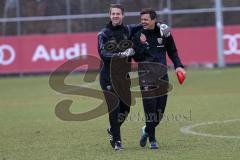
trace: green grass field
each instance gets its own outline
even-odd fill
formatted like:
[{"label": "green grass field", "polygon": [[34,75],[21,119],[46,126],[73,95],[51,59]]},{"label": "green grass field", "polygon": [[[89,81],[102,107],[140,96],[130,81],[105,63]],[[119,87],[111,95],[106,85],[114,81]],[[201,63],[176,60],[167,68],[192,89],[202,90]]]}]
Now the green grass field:
[{"label": "green grass field", "polygon": [[[187,70],[187,79],[184,85],[180,86],[177,81],[173,71],[170,71],[170,80],[174,87],[169,96],[166,112],[164,119],[157,129],[157,136],[160,146],[159,150],[151,150],[147,147],[143,148],[139,147],[140,129],[144,124],[141,98],[137,99],[137,104],[131,108],[131,112],[128,119],[121,128],[124,150],[119,152],[114,151],[109,145],[106,130],[108,126],[108,116],[106,115],[89,121],[79,122],[80,121],[71,122],[63,121],[57,118],[54,112],[55,106],[59,101],[66,99],[73,99],[72,112],[83,112],[91,109],[101,102],[100,100],[78,96],[72,96],[59,94],[50,88],[48,82],[49,76],[25,77],[20,78],[18,77],[0,78],[0,160],[108,160],[112,159],[117,160],[132,159],[141,160],[218,160],[237,160],[240,156],[240,127],[239,123],[240,115],[240,68],[230,68],[226,69],[194,70]],[[198,133],[227,136],[222,138],[186,134],[180,133],[180,128],[190,125],[201,123],[214,122],[218,123],[206,125],[202,125],[192,129]],[[82,75],[76,74],[68,77],[67,83],[77,84],[81,82]],[[90,86],[93,88],[100,88],[97,81]],[[220,123],[227,120],[238,120],[226,123]],[[231,136],[235,136],[235,138],[228,138]]]}]

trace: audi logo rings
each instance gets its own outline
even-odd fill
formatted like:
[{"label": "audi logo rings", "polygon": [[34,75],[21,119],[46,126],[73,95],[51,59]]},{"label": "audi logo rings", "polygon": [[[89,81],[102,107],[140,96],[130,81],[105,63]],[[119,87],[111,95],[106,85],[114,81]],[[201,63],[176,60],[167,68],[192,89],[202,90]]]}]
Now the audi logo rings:
[{"label": "audi logo rings", "polygon": [[223,37],[224,41],[227,41],[226,46],[227,44],[227,49],[224,49],[224,54],[227,55],[236,54],[240,54],[240,34],[235,34],[233,35],[229,34],[225,34]]},{"label": "audi logo rings", "polygon": [[1,45],[0,46],[0,65],[10,65],[15,59],[15,55],[16,57],[15,51],[12,46],[5,44]]},{"label": "audi logo rings", "polygon": [[133,46],[133,42],[129,40],[123,40],[118,43],[120,44],[115,43],[117,42],[111,41],[107,42],[104,46],[104,49],[108,51],[109,52],[113,52],[117,50],[118,49],[121,51],[125,51],[127,49],[132,47]]}]

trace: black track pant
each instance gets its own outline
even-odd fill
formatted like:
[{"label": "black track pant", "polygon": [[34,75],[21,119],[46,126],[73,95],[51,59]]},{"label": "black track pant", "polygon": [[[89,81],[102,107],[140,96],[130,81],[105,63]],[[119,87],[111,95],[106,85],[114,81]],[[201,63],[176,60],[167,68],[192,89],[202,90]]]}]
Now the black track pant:
[{"label": "black track pant", "polygon": [[145,132],[148,133],[150,142],[154,140],[155,136],[155,129],[156,127],[160,122],[163,116],[165,109],[167,101],[167,95],[165,95],[163,96],[154,98],[144,99],[143,100],[143,104],[145,115],[146,125]]},{"label": "black track pant", "polygon": [[[121,139],[120,128],[123,123],[127,117],[129,112],[130,112],[130,106],[126,104],[121,100],[120,100],[119,96],[117,96],[110,82],[110,80],[102,75],[100,75],[100,83],[102,90],[109,91],[114,94],[115,94],[119,101],[118,105],[113,107],[116,109],[112,110],[112,106],[110,106],[111,102],[110,103],[111,99],[110,99],[107,94],[104,94],[106,102],[107,102],[109,114],[109,120],[111,128],[111,131],[113,135],[113,140],[116,141],[121,141]],[[130,84],[129,86],[129,94],[130,92]]]}]

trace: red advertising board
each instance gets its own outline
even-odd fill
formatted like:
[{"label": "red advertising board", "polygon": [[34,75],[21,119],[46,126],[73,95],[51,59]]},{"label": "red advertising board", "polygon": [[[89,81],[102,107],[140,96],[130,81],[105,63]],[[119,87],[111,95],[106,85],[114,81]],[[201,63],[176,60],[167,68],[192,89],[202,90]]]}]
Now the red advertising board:
[{"label": "red advertising board", "polygon": [[[97,32],[92,33],[67,34],[49,35],[41,35],[21,36],[17,36],[0,38],[0,74],[17,73],[29,73],[50,72],[54,70],[69,59],[79,56],[87,61],[88,59],[88,55],[93,55],[98,57],[97,46]],[[180,57],[185,65],[198,64],[217,64],[216,31],[214,27],[205,27],[203,28],[191,28],[173,29],[172,33],[178,48]],[[240,63],[240,26],[226,26],[224,29],[224,51],[226,63]],[[90,69],[95,70],[99,68],[99,64],[92,65]]]},{"label": "red advertising board", "polygon": [[[76,57],[80,56],[85,59],[89,54],[97,55],[97,39],[96,41],[97,35],[96,33],[83,33],[79,34],[70,34],[48,35],[42,35],[26,36],[14,37],[0,38],[0,73],[16,73],[23,72],[21,73],[32,72],[47,72],[55,70],[59,66],[68,60]],[[96,69],[100,67],[96,64],[92,69]]]}]

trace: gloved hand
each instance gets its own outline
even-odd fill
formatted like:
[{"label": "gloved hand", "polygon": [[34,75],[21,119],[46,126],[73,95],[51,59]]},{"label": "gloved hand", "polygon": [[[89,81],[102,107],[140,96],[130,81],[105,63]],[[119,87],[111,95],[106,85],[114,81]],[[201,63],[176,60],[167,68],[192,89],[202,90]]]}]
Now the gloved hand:
[{"label": "gloved hand", "polygon": [[168,37],[171,35],[169,26],[165,24],[163,24],[157,23],[157,25],[160,30],[160,32],[161,36]]},{"label": "gloved hand", "polygon": [[129,48],[127,49],[123,52],[119,52],[117,55],[121,57],[127,57],[132,56],[136,53],[135,52],[133,48]]}]

